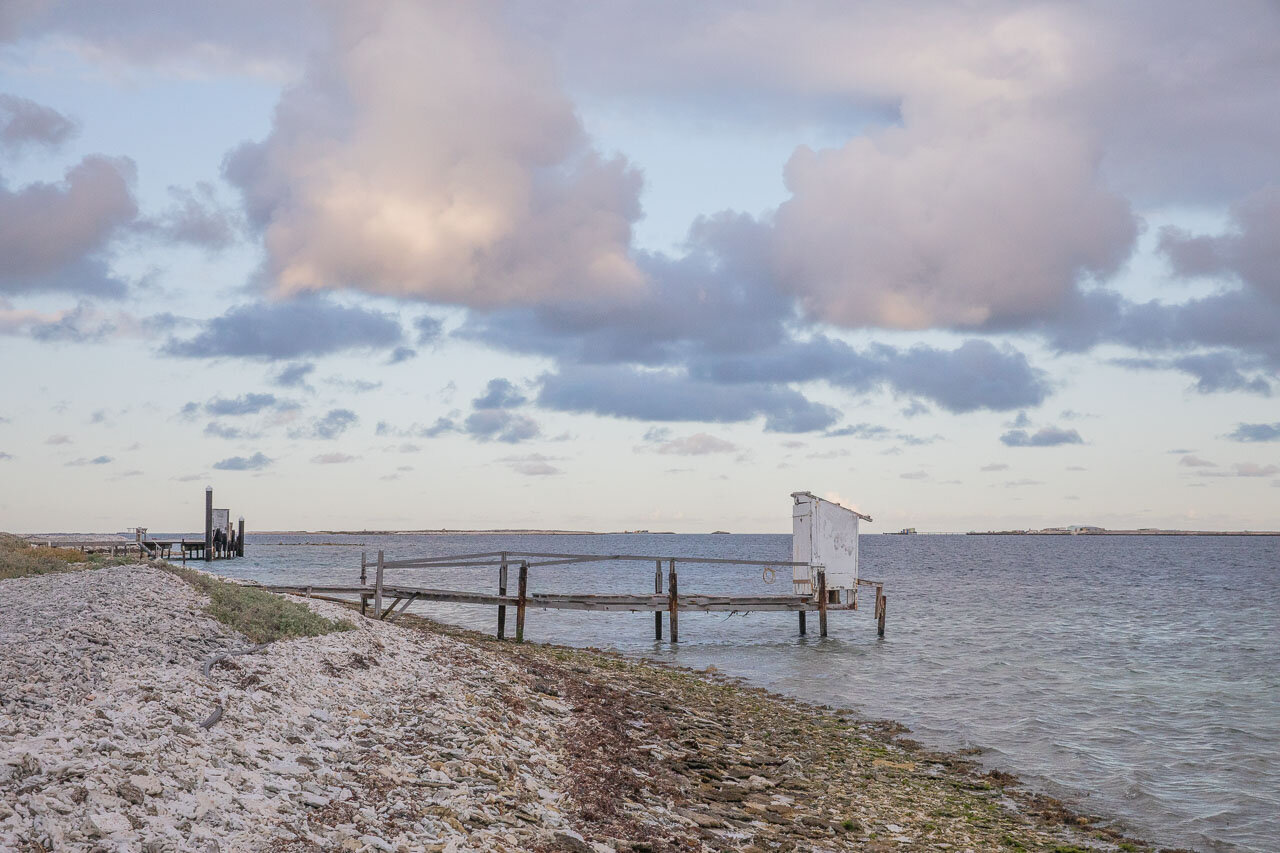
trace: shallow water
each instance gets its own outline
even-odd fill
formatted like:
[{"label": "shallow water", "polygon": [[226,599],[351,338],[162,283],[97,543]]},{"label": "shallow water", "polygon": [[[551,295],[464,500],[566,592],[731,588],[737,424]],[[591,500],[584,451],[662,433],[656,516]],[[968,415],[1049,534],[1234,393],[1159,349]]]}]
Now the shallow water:
[{"label": "shallow water", "polygon": [[[652,641],[652,615],[530,610],[525,638],[585,646],[605,646],[701,668],[710,665],[770,689],[906,723],[920,741],[944,748],[979,747],[986,761],[1092,813],[1115,817],[1134,834],[1164,844],[1209,851],[1280,851],[1280,538],[1175,537],[862,536],[862,576],[885,581],[889,600],[886,638],[877,640],[868,594],[858,613],[832,613],[829,637],[798,637],[795,613],[737,615],[681,613],[679,649]],[[358,583],[360,552],[384,549],[387,559],[496,550],[644,554],[789,559],[789,535],[429,535],[361,536],[266,534],[248,536],[246,559],[216,563],[218,572],[276,583]],[[530,571],[530,591],[652,591],[654,566],[641,562],[559,567]],[[771,587],[757,567],[680,565],[680,592],[789,593],[785,569]],[[395,582],[494,590],[497,570],[401,570]],[[413,610],[483,631],[495,629],[494,607],[428,604]]]}]

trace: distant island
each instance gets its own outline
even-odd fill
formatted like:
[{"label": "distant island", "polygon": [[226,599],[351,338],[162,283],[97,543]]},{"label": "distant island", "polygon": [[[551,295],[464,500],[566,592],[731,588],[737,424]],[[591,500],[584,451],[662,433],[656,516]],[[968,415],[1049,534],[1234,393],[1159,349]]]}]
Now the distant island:
[{"label": "distant island", "polygon": [[1280,536],[1280,531],[1231,531],[1185,530],[1150,528],[1109,530],[1101,527],[1082,525],[1072,525],[1065,527],[1056,527],[1034,530],[1030,529],[1020,530],[969,531],[966,535],[1043,535],[1048,536],[1061,535],[1159,536]]}]

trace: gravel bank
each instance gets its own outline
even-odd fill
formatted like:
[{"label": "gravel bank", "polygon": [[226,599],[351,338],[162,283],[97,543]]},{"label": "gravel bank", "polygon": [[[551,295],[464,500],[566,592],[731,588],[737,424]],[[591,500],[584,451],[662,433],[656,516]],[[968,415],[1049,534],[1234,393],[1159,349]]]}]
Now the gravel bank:
[{"label": "gravel bank", "polygon": [[[1148,849],[1097,825],[1082,824],[1049,801],[1017,796],[955,757],[930,754],[894,739],[892,730],[699,675],[583,651],[502,643],[407,617],[399,626],[355,618],[357,630],[273,643],[259,652],[225,659],[202,675],[205,661],[252,644],[202,613],[207,600],[181,579],[143,564],[0,582],[0,849],[133,851],[834,850]],[[322,615],[352,617],[339,605],[312,601]],[[216,706],[224,713],[208,730],[199,726]]]}]

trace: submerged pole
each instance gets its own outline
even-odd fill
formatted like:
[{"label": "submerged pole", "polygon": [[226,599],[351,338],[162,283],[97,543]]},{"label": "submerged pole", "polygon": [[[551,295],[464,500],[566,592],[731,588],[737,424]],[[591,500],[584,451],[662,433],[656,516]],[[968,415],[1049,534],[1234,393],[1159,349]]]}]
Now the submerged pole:
[{"label": "submerged pole", "polygon": [[367,585],[367,566],[366,551],[361,551],[361,561],[360,582],[361,586]]},{"label": "submerged pole", "polygon": [[669,563],[668,588],[668,601],[670,632],[670,640],[673,644],[678,642],[678,582],[676,570],[676,562],[673,558]]},{"label": "submerged pole", "polygon": [[379,549],[377,555],[377,559],[375,581],[375,591],[374,596],[375,616],[379,619],[383,618],[382,603],[383,578],[384,570],[384,561],[383,550]]},{"label": "submerged pole", "polygon": [[[655,595],[661,595],[663,591],[662,570],[662,561],[657,559],[656,564],[654,582]],[[661,610],[655,610],[654,615],[654,621],[655,641],[661,641],[662,637],[662,617]]]},{"label": "submerged pole", "polygon": [[819,569],[817,572],[819,607],[819,629],[820,637],[827,637],[827,591],[825,574],[825,570]]},{"label": "submerged pole", "polygon": [[798,611],[799,635],[804,637],[806,634],[806,626],[807,612],[803,610]]},{"label": "submerged pole", "polygon": [[880,595],[880,603],[878,615],[877,635],[883,639],[885,632],[885,625],[887,605],[887,597],[882,592]]},{"label": "submerged pole", "polygon": [[212,486],[207,486],[205,494],[205,562],[211,562],[213,558],[213,491]]},{"label": "submerged pole", "polygon": [[[505,596],[507,593],[508,575],[508,564],[504,556],[500,565],[498,591],[500,596]],[[506,609],[505,605],[501,604],[498,606],[497,619],[497,638],[501,639],[505,638]]]},{"label": "submerged pole", "polygon": [[519,570],[518,581],[516,628],[516,642],[523,643],[524,626],[527,596],[527,578],[528,566],[527,562],[521,561]]},{"label": "submerged pole", "polygon": [[238,529],[236,555],[238,557],[244,557],[244,517],[240,516],[238,520]]}]

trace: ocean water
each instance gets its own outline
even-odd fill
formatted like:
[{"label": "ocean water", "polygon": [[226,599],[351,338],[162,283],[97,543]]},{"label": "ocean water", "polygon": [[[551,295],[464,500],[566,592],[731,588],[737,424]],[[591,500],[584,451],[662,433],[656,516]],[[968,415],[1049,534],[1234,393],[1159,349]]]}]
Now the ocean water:
[{"label": "ocean water", "polygon": [[[801,639],[795,613],[681,614],[679,647],[653,642],[652,615],[529,610],[525,639],[611,648],[700,668],[710,665],[763,687],[909,725],[918,740],[943,749],[979,748],[980,759],[1088,812],[1114,818],[1134,834],[1165,845],[1208,851],[1280,851],[1280,538],[1176,537],[862,536],[861,576],[885,581],[888,601],[887,636],[877,639],[869,593],[857,613],[831,613],[829,638],[818,639],[815,614]],[[789,559],[789,535],[398,535],[264,534],[248,536],[246,559],[215,563],[216,571],[270,583],[357,584],[361,552],[385,551],[387,559],[501,550]],[[654,565],[643,563],[599,563],[530,570],[530,591],[652,592]],[[786,569],[771,586],[759,567],[678,565],[681,592],[789,593]],[[496,569],[389,570],[390,582],[495,591]],[[419,603],[414,611],[480,630],[495,629],[495,608]]]}]

